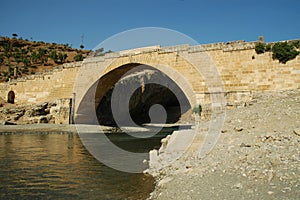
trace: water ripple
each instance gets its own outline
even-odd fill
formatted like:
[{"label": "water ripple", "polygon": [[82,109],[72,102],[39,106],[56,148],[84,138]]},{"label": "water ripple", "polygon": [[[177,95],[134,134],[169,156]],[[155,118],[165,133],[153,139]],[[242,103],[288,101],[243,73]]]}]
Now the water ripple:
[{"label": "water ripple", "polygon": [[153,189],[153,178],[140,174],[130,174],[114,170],[103,165],[93,158],[85,149],[82,145],[77,135],[67,134],[11,134],[9,135],[0,135],[0,199],[145,199]]}]

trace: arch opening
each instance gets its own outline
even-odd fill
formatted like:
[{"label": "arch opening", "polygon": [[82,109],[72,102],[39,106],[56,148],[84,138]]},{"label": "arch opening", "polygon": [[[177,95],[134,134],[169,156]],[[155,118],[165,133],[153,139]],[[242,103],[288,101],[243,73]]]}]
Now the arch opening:
[{"label": "arch opening", "polygon": [[[118,116],[121,116],[121,122],[124,126],[128,117],[130,117],[134,123],[139,125],[151,123],[155,123],[157,119],[151,119],[149,112],[152,106],[157,104],[164,107],[166,114],[166,119],[165,123],[175,123],[179,121],[182,115],[188,111],[191,107],[190,103],[184,93],[174,81],[162,72],[150,66],[145,65],[141,66],[140,65],[135,63],[136,64],[126,64],[112,71],[100,78],[97,87],[95,99],[95,105],[97,120],[100,125],[118,126],[112,111],[112,106],[116,106],[115,110],[118,110]],[[136,85],[140,86],[130,95],[129,105],[123,105],[124,95],[128,95],[126,92]],[[114,100],[117,104],[112,105],[112,95],[116,86],[121,92],[114,94],[114,98],[118,100]],[[127,113],[123,106],[129,106],[129,113]],[[140,66],[136,69],[137,64]],[[130,70],[130,74],[126,73]]]},{"label": "arch opening", "polygon": [[13,92],[12,90],[8,92],[7,104],[8,103],[14,104],[15,100],[15,95],[14,90]]},{"label": "arch opening", "polygon": [[[190,112],[194,98],[191,94],[191,90],[181,89],[182,88],[187,88],[188,83],[174,71],[170,76],[165,71],[155,66],[144,65],[139,63],[128,63],[117,67],[108,72],[99,75],[99,79],[92,84],[82,97],[75,112],[75,124],[89,124],[113,126],[118,126],[112,111],[112,94],[114,94],[114,109],[122,119],[122,126],[127,126],[126,121],[129,117],[135,125],[129,123],[128,126],[132,126],[150,123],[156,123],[155,119],[151,119],[151,113],[149,117],[149,113],[150,109],[157,104],[161,105],[164,109],[166,113],[166,121],[163,123],[175,123],[181,120],[183,115],[185,119],[190,116]],[[128,95],[128,92],[132,87],[138,85],[132,93],[131,92],[129,103],[124,106],[124,95]],[[121,92],[114,92],[116,87],[121,88]],[[130,110],[126,113],[126,108]],[[175,73],[175,78],[173,77]]]}]

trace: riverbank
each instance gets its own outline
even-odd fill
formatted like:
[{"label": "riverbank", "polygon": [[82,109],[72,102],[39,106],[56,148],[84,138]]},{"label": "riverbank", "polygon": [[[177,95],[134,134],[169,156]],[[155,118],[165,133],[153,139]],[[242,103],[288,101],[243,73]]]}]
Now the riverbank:
[{"label": "riverbank", "polygon": [[9,133],[16,133],[41,132],[71,132],[75,133],[76,131],[76,127],[72,125],[58,124],[33,124],[35,125],[30,124],[26,124],[24,125],[0,125],[0,134]]},{"label": "riverbank", "polygon": [[[299,199],[300,193],[300,90],[292,90],[294,91],[276,92],[254,94],[251,102],[237,108],[227,111],[224,125],[218,141],[213,150],[204,159],[199,159],[196,152],[190,152],[184,155],[177,161],[159,171],[159,175],[155,177],[156,181],[156,189],[151,195],[151,199],[165,200],[174,199]],[[201,125],[205,127],[207,123],[203,122]]]},{"label": "riverbank", "polygon": [[177,129],[176,128],[180,125],[180,127],[186,129],[190,129],[192,125],[168,124],[148,124],[144,127],[123,127],[119,128],[115,127],[107,126],[80,124],[24,124],[20,125],[0,125],[0,134],[7,134],[26,133],[30,133],[41,132],[48,133],[52,132],[61,133],[79,133],[77,132],[84,133],[120,133],[124,132],[129,133],[151,133],[151,131],[156,131],[161,129],[165,131]]}]

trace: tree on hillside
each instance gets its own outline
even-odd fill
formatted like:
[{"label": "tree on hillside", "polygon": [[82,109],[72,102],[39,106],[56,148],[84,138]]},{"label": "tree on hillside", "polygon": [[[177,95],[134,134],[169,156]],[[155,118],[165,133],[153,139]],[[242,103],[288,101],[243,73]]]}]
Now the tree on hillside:
[{"label": "tree on hillside", "polygon": [[0,54],[0,64],[3,64],[4,62],[4,55],[2,54]]},{"label": "tree on hillside", "polygon": [[78,54],[74,56],[74,60],[77,62],[78,61],[82,61],[83,59],[83,55],[80,53],[78,53]]},{"label": "tree on hillside", "polygon": [[27,57],[28,51],[27,49],[23,48],[21,48],[21,55],[22,59],[25,57]]},{"label": "tree on hillside", "polygon": [[37,62],[38,56],[37,58],[37,53],[33,51],[32,51],[30,55],[31,63],[34,64]]},{"label": "tree on hillside", "polygon": [[16,61],[18,66],[21,61],[22,61],[22,57],[21,52],[17,51],[13,54],[13,56],[15,60],[15,63]]},{"label": "tree on hillside", "polygon": [[41,48],[39,48],[38,51],[37,55],[37,59],[40,60],[41,63],[43,63],[47,62],[48,58],[46,57],[47,49]]},{"label": "tree on hillside", "polygon": [[60,52],[59,51],[58,57],[61,63],[64,63],[67,57],[67,55],[65,52],[64,54]]},{"label": "tree on hillside", "polygon": [[52,59],[56,64],[58,57],[58,56],[56,52],[56,50],[52,50],[50,53],[50,56],[49,54],[50,59]]},{"label": "tree on hillside", "polygon": [[39,48],[38,51],[38,57],[40,58],[44,56],[45,54],[46,56],[47,50],[43,48]]},{"label": "tree on hillside", "polygon": [[30,58],[26,57],[24,57],[23,56],[22,61],[24,65],[24,66],[28,67],[30,63]]},{"label": "tree on hillside", "polygon": [[4,45],[4,52],[5,58],[6,56],[8,60],[9,59],[11,55],[10,53],[11,51],[11,45],[10,41],[7,41]]}]

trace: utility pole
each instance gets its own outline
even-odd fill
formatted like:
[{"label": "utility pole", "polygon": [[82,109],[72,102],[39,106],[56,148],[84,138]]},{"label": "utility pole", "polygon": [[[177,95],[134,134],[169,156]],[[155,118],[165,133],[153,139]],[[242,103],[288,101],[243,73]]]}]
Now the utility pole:
[{"label": "utility pole", "polygon": [[81,43],[80,48],[83,49],[84,47],[83,43],[84,39],[84,34],[82,34],[81,39]]}]

